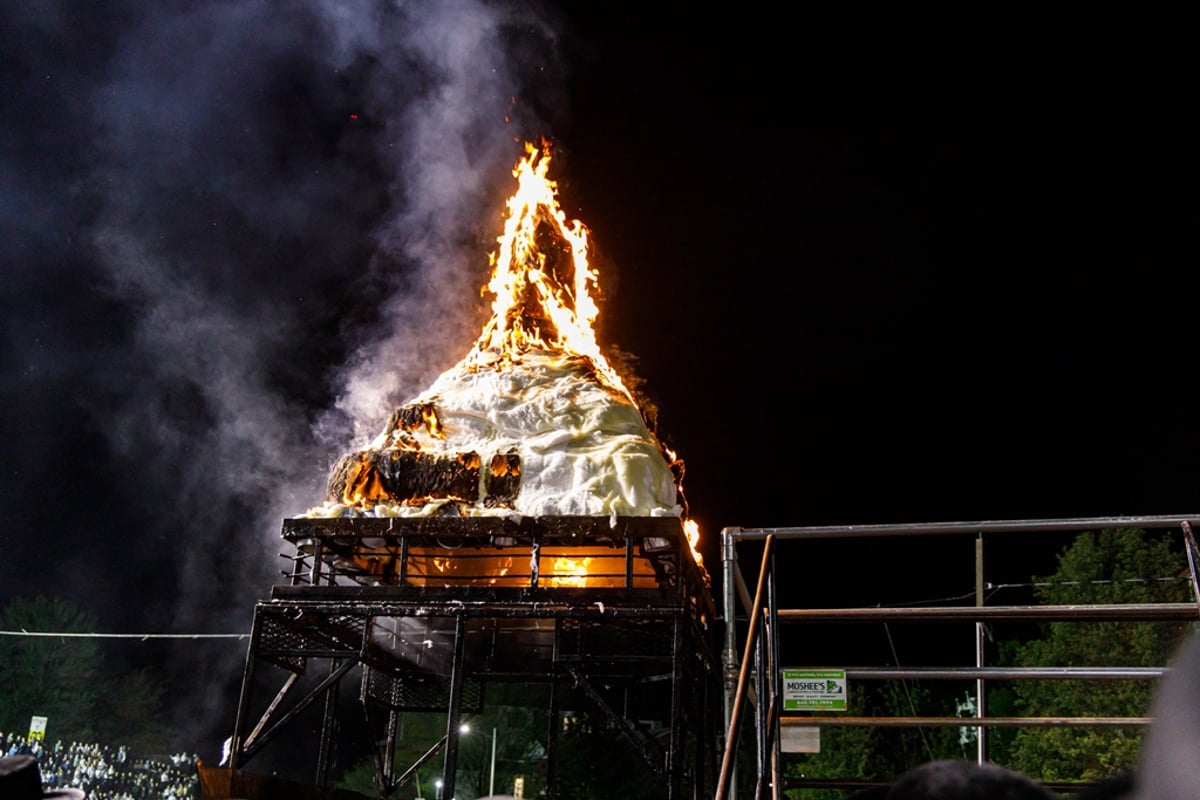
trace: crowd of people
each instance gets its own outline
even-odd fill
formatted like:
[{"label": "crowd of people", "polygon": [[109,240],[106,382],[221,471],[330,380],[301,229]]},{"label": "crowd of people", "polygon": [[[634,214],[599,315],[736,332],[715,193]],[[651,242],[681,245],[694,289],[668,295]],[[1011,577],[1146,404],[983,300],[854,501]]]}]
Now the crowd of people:
[{"label": "crowd of people", "polygon": [[196,800],[201,797],[196,766],[197,756],[184,753],[148,756],[134,753],[125,747],[90,743],[56,741],[51,744],[16,733],[0,733],[0,755],[10,756],[29,755],[37,759],[43,785],[48,790],[66,787],[83,790],[89,800]]}]

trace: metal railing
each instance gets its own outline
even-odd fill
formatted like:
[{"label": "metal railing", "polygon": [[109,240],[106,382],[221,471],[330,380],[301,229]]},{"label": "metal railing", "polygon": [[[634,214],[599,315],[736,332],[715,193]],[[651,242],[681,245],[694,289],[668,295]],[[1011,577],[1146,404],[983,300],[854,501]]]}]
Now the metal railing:
[{"label": "metal railing", "polygon": [[283,575],[292,586],[336,585],[532,589],[560,588],[613,589],[672,589],[694,598],[699,613],[712,620],[713,604],[702,569],[695,563],[680,520],[670,517],[528,517],[517,519],[505,517],[344,517],[284,519],[281,537],[296,547],[294,555],[282,555],[288,566]]},{"label": "metal railing", "polygon": [[[1158,680],[1167,667],[994,667],[984,664],[984,623],[997,620],[1030,622],[1049,621],[1089,622],[1102,620],[1192,622],[1200,618],[1200,583],[1197,579],[1198,548],[1190,526],[1200,515],[1184,515],[962,522],[901,525],[800,527],[792,528],[727,528],[722,531],[723,607],[725,634],[723,657],[726,732],[715,800],[735,797],[739,735],[747,702],[754,706],[755,758],[755,798],[782,798],[781,728],[789,726],[972,727],[977,731],[978,761],[986,760],[986,730],[993,727],[1144,726],[1153,721],[1147,717],[1058,716],[1052,717],[988,717],[984,702],[984,682],[1041,679]],[[977,702],[974,717],[881,717],[853,716],[789,717],[782,714],[780,626],[791,623],[822,624],[885,623],[899,621],[921,623],[974,620],[976,627],[975,667],[875,668],[846,668],[845,679],[934,679],[975,681]],[[1158,603],[988,606],[983,601],[982,537],[1023,533],[1094,531],[1113,528],[1176,529],[1182,532],[1195,603]],[[976,605],[951,607],[777,608],[775,555],[779,542],[924,536],[976,536]],[[762,543],[762,555],[753,596],[737,563],[738,543]],[[842,781],[811,782],[830,788],[862,788],[872,784],[858,776],[848,776]],[[747,629],[739,636],[736,607],[745,610]]]}]

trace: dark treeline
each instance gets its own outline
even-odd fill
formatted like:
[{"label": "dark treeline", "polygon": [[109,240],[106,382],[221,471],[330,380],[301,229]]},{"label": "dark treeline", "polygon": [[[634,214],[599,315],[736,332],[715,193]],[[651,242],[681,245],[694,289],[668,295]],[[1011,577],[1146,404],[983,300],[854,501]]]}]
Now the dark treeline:
[{"label": "dark treeline", "polygon": [[0,706],[0,731],[29,731],[32,716],[47,718],[47,739],[84,742],[110,741],[148,752],[170,750],[172,733],[163,713],[166,684],[164,676],[147,663],[127,669],[117,668],[104,647],[103,640],[89,636],[98,630],[97,617],[62,598],[40,596],[32,598],[14,597],[0,611],[0,658],[0,684],[6,687],[7,700]]}]

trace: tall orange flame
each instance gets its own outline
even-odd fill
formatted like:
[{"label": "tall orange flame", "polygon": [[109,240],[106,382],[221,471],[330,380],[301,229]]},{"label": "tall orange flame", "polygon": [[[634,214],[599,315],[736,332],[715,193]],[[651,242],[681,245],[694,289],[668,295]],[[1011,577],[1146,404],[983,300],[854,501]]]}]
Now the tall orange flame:
[{"label": "tall orange flame", "polygon": [[602,382],[632,400],[631,394],[600,351],[592,325],[599,312],[590,290],[597,286],[597,275],[588,262],[588,231],[579,220],[568,220],[557,199],[557,183],[547,177],[550,160],[549,144],[543,143],[541,148],[527,142],[526,153],[513,170],[519,186],[508,201],[504,233],[498,238],[499,250],[489,256],[493,272],[487,288],[493,294],[492,313],[466,363],[488,367],[500,360],[518,360],[523,351],[546,350],[587,357],[592,361]]},{"label": "tall orange flame", "polygon": [[[600,382],[624,396],[636,406],[633,396],[600,351],[592,325],[599,311],[591,290],[598,287],[597,273],[588,262],[589,237],[586,227],[578,220],[568,220],[558,201],[557,183],[547,177],[551,159],[549,142],[543,141],[541,148],[527,141],[524,154],[512,171],[519,185],[507,202],[504,232],[498,238],[499,250],[489,255],[493,273],[486,287],[493,295],[492,314],[464,365],[490,368],[498,363],[519,361],[522,353],[535,350],[560,352],[569,356],[581,356],[591,360]],[[587,573],[587,563],[561,563],[554,570],[558,581],[570,582]],[[701,532],[695,520],[684,520],[684,531],[697,566],[704,562],[697,548]],[[666,447],[664,454],[674,463],[679,459]]]}]

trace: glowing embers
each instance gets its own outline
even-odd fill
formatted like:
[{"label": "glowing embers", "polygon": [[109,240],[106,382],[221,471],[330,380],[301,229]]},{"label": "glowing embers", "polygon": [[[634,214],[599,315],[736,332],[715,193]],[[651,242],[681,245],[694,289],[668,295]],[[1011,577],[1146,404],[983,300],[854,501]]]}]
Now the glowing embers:
[{"label": "glowing embers", "polygon": [[405,449],[388,448],[361,451],[344,456],[331,471],[328,487],[328,501],[363,508],[376,507],[376,512],[388,516],[388,506],[430,506],[431,511],[437,509],[439,501],[481,506],[485,508],[512,508],[520,488],[520,457],[514,452],[493,454],[485,469],[479,453],[437,454]]},{"label": "glowing embers", "polygon": [[394,411],[389,419],[384,431],[374,445],[378,449],[385,448],[419,450],[430,446],[445,439],[445,430],[434,404],[427,402],[409,404]]},{"label": "glowing embers", "polygon": [[560,556],[554,559],[547,583],[556,587],[566,586],[580,588],[584,588],[588,586],[589,577],[596,578],[590,575],[590,569],[595,558],[594,556],[581,556],[573,551],[571,557],[565,556]]},{"label": "glowing embers", "polygon": [[660,588],[659,573],[646,555],[635,548],[636,555],[627,559],[625,548],[608,546],[536,546],[528,542],[502,548],[486,543],[446,543],[441,546],[408,548],[403,565],[394,549],[360,549],[351,559],[380,583],[419,587],[463,588],[467,587],[622,588],[651,589]]},{"label": "glowing embers", "polygon": [[694,520],[689,519],[684,521],[683,527],[690,551],[697,566],[704,569],[702,556],[697,548],[699,543],[700,532],[698,523]]},{"label": "glowing embers", "polygon": [[297,545],[299,556],[292,572],[293,584],[386,586],[468,590],[475,588],[546,589],[663,589],[686,586],[702,590],[705,577],[689,556],[686,538],[678,518],[619,517],[615,526],[606,518],[560,516],[522,519],[465,517],[386,518],[368,517],[285,519],[283,537]]}]

